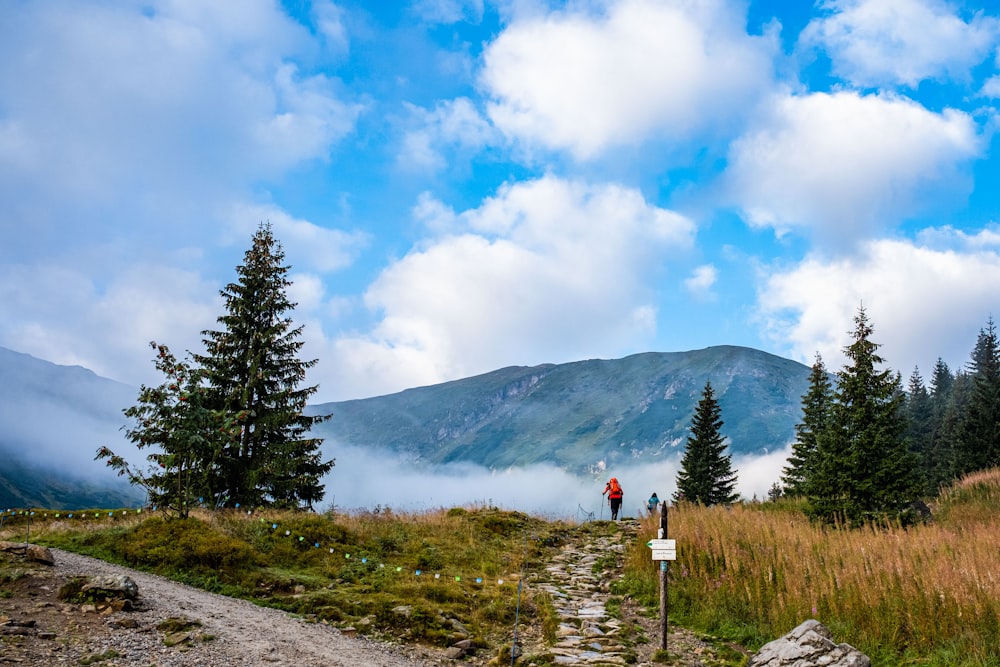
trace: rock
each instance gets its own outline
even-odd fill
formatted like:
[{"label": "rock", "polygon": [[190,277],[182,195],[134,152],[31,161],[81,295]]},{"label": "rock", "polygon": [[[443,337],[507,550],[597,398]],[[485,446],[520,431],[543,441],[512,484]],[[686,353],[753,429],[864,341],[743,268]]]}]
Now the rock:
[{"label": "rock", "polygon": [[457,660],[463,657],[466,652],[462,649],[458,647],[453,646],[445,650],[444,654],[446,658],[453,660]]},{"label": "rock", "polygon": [[170,648],[179,644],[192,641],[192,637],[191,633],[184,631],[177,631],[179,632],[170,633],[164,636],[164,644]]},{"label": "rock", "polygon": [[100,576],[92,577],[88,583],[84,584],[81,589],[82,592],[93,592],[102,595],[107,598],[123,598],[134,600],[138,597],[138,587],[134,580],[127,576],[123,575],[115,576]]},{"label": "rock", "polygon": [[19,542],[0,541],[0,551],[12,553],[23,556],[29,560],[48,565],[55,565],[55,560],[50,550],[46,547]]},{"label": "rock", "polygon": [[870,659],[855,648],[847,644],[835,644],[829,630],[816,620],[811,619],[804,622],[784,636],[765,645],[747,662],[747,667],[870,667]]},{"label": "rock", "polygon": [[392,613],[404,617],[409,618],[412,612],[412,606],[408,605],[401,605],[392,609]]},{"label": "rock", "polygon": [[55,560],[50,550],[46,547],[35,545],[29,545],[26,551],[26,558],[29,560],[51,566],[55,564]]}]

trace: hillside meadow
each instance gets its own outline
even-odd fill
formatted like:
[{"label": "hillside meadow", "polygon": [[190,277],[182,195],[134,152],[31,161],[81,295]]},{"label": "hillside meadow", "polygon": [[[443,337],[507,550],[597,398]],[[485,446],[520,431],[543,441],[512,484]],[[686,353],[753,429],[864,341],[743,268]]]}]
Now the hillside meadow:
[{"label": "hillside meadow", "polygon": [[[868,654],[874,666],[917,665],[963,667],[1000,665],[1000,471],[993,470],[970,475],[949,488],[932,505],[933,521],[906,529],[886,524],[853,530],[833,529],[809,522],[798,503],[787,501],[719,507],[673,506],[668,513],[668,536],[677,540],[677,560],[669,565],[669,616],[671,621],[754,649],[812,617],[828,626],[838,642],[847,642]],[[629,553],[628,576],[615,589],[658,605],[659,575],[642,540]],[[644,535],[653,537],[659,524],[658,516],[644,520]]]},{"label": "hillside meadow", "polygon": [[[147,511],[101,510],[4,514],[0,539],[30,540],[150,571],[213,591],[247,599],[373,636],[445,646],[463,632],[494,651],[510,643],[516,619],[526,640],[554,641],[553,603],[545,594],[517,582],[544,567],[554,551],[571,539],[586,539],[618,530],[614,523],[551,520],[486,506],[409,513],[398,513],[386,508],[349,514],[198,512],[189,520],[171,520]],[[828,625],[837,641],[853,644],[871,657],[874,666],[925,665],[932,667],[1000,666],[1000,470],[969,475],[932,502],[933,521],[906,529],[886,524],[850,531],[812,524],[794,501],[738,504],[731,507],[672,506],[669,513],[669,537],[677,540],[677,560],[669,564],[669,623],[689,628],[714,641],[755,649],[811,617]],[[611,585],[615,598],[635,598],[657,614],[659,575],[645,542],[654,536],[659,517],[643,518],[638,541],[625,554],[625,577]]]}]

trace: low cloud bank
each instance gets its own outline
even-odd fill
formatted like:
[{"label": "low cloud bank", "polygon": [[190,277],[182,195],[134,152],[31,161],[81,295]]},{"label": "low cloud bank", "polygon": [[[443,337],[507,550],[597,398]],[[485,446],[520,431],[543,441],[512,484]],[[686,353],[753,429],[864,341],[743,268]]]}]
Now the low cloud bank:
[{"label": "low cloud bank", "polygon": [[[395,510],[420,511],[457,506],[488,505],[556,518],[611,518],[602,493],[608,477],[616,476],[625,490],[623,516],[636,516],[643,512],[649,495],[655,491],[661,499],[669,499],[675,490],[680,457],[657,463],[632,465],[594,475],[580,476],[550,465],[493,470],[469,463],[427,465],[405,461],[390,453],[369,449],[340,445],[331,449],[337,465],[325,479],[326,496],[319,509],[335,508],[346,511],[389,507]],[[761,456],[733,458],[733,466],[738,475],[737,490],[744,499],[765,499],[770,488],[778,479],[791,449],[787,448]]]}]

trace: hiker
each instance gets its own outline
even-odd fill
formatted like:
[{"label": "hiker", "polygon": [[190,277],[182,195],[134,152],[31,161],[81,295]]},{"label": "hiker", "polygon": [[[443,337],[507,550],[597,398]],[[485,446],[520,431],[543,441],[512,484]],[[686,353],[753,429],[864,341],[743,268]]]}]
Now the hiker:
[{"label": "hiker", "polygon": [[647,511],[651,514],[655,511],[660,502],[657,493],[654,491],[651,496],[647,502]]},{"label": "hiker", "polygon": [[617,520],[619,510],[622,504],[623,491],[616,477],[612,477],[607,484],[604,491],[602,492],[602,496],[607,493],[611,510],[611,520]]}]

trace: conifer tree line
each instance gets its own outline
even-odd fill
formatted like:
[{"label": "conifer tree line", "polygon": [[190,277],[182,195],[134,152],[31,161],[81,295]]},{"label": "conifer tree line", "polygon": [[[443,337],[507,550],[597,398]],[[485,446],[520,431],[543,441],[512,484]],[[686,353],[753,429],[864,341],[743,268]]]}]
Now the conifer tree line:
[{"label": "conifer tree line", "polygon": [[195,506],[310,508],[323,499],[325,491],[320,479],[332,469],[335,461],[322,459],[322,439],[308,437],[311,426],[330,417],[303,415],[308,400],[319,386],[300,386],[316,360],[300,360],[302,326],[294,326],[289,314],[296,306],[287,297],[289,266],[284,264],[284,252],[268,224],[260,224],[237,272],[237,280],[219,292],[225,301],[225,313],[217,318],[219,329],[202,331],[205,352],[178,359],[165,344],[150,343],[156,353],[154,364],[165,380],[156,387],[141,386],[136,404],[123,412],[131,420],[124,430],[127,438],[141,449],[150,448],[145,469],[135,466],[106,447],[99,448],[97,457],[149,493],[149,502],[183,518]]},{"label": "conifer tree line", "polygon": [[809,387],[802,399],[802,420],[796,427],[792,452],[782,473],[783,493],[807,498],[810,515],[825,521],[853,525],[884,518],[908,521],[915,519],[915,503],[923,496],[935,495],[941,487],[970,472],[1000,465],[1000,347],[992,317],[980,332],[967,367],[954,373],[938,358],[928,391],[918,369],[913,371],[904,389],[901,375],[881,366],[886,362],[877,352],[880,346],[872,341],[873,327],[862,306],[855,317],[851,343],[844,349],[847,360],[843,368],[831,376],[818,353],[809,375]]}]

